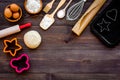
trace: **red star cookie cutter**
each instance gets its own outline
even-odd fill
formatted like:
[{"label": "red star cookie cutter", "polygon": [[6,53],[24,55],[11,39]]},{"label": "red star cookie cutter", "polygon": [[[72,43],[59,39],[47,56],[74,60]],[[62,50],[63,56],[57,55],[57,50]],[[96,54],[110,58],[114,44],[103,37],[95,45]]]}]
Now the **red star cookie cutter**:
[{"label": "red star cookie cutter", "polygon": [[24,71],[29,69],[30,68],[29,59],[29,58],[27,54],[23,54],[17,58],[15,58],[11,59],[10,64],[11,67],[14,68],[17,73],[22,73]]},{"label": "red star cookie cutter", "polygon": [[13,38],[12,40],[4,40],[4,44],[5,46],[3,50],[4,53],[10,53],[10,55],[14,57],[16,55],[17,51],[21,50],[22,48],[22,46],[18,44],[17,38]]}]

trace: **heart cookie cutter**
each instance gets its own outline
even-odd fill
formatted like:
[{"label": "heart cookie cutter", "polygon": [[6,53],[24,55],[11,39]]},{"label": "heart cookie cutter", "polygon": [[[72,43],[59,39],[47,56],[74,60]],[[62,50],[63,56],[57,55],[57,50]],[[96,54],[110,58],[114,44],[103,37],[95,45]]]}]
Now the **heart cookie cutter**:
[{"label": "heart cookie cutter", "polygon": [[10,53],[10,55],[14,57],[16,55],[17,51],[21,50],[22,48],[22,46],[18,44],[17,38],[13,38],[12,40],[4,40],[4,44],[5,46],[3,50],[4,53]]},{"label": "heart cookie cutter", "polygon": [[11,67],[14,68],[17,73],[22,73],[24,71],[28,70],[30,68],[29,59],[28,55],[27,54],[23,54],[17,58],[15,58],[11,59],[10,64]]}]

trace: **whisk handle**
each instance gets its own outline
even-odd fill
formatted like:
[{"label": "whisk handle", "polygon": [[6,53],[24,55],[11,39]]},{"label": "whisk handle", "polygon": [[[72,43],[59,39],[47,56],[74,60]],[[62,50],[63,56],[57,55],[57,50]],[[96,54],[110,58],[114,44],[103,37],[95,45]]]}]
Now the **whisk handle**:
[{"label": "whisk handle", "polygon": [[65,11],[67,8],[73,0],[70,0],[69,2],[64,9]]}]

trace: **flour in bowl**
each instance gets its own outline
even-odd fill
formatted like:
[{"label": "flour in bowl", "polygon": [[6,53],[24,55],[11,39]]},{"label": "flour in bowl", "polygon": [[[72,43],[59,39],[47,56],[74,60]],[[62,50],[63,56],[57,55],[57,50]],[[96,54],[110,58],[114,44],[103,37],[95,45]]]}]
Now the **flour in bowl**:
[{"label": "flour in bowl", "polygon": [[40,4],[40,0],[27,0],[26,7],[29,12],[34,13],[40,12],[39,11],[42,5]]}]

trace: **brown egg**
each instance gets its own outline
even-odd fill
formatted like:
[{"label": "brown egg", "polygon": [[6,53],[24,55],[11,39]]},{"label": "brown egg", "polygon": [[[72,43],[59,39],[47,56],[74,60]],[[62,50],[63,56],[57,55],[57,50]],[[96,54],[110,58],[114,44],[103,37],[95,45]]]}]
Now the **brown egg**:
[{"label": "brown egg", "polygon": [[15,12],[17,13],[13,13],[13,18],[15,19],[19,18],[20,15],[19,12]]},{"label": "brown egg", "polygon": [[10,5],[10,7],[11,11],[16,12],[18,12],[19,8],[19,6],[18,5],[13,3],[13,4]]},{"label": "brown egg", "polygon": [[4,11],[4,15],[8,18],[12,17],[12,10],[11,12],[10,8],[6,8]]}]

